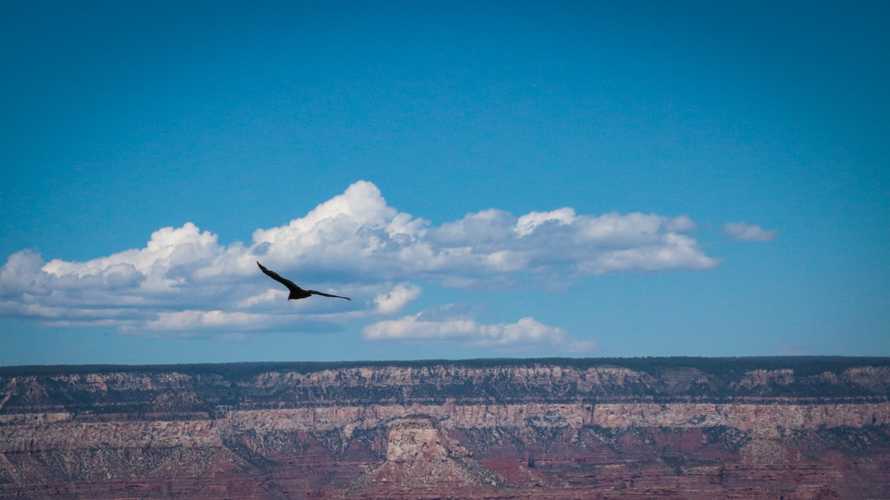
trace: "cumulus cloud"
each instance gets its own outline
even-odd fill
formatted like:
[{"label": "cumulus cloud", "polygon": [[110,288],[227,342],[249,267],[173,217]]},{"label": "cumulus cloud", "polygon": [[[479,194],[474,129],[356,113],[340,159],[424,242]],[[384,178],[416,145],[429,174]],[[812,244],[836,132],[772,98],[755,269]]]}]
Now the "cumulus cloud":
[{"label": "cumulus cloud", "polygon": [[409,284],[398,284],[388,291],[375,297],[374,302],[376,307],[376,311],[382,314],[391,314],[399,311],[407,304],[418,297],[422,291],[419,287]]},{"label": "cumulus cloud", "polygon": [[363,331],[364,338],[371,341],[402,340],[450,340],[483,347],[518,347],[538,345],[546,345],[570,352],[591,352],[595,344],[591,341],[575,341],[561,328],[544,324],[530,317],[521,318],[516,323],[481,324],[470,318],[462,317],[439,319],[426,319],[422,313],[391,320],[380,321],[367,326]]},{"label": "cumulus cloud", "polygon": [[[145,246],[84,261],[46,260],[28,249],[12,254],[0,269],[0,315],[31,317],[60,326],[85,325],[110,325],[132,330],[171,331],[190,328],[248,330],[258,328],[296,328],[319,321],[332,322],[396,313],[420,294],[419,281],[455,287],[479,285],[508,286],[516,275],[563,281],[612,272],[711,268],[718,263],[704,252],[690,233],[695,225],[689,217],[641,213],[580,214],[568,207],[517,216],[503,210],[487,209],[438,225],[391,207],[373,183],[362,180],[283,226],[257,229],[249,242],[220,243],[217,235],[190,222],[178,227],[163,227],[150,235]],[[256,260],[313,288],[353,297],[353,302],[313,300],[286,303],[283,290],[256,271]]]},{"label": "cumulus cloud", "polygon": [[723,224],[723,229],[726,234],[735,239],[745,241],[769,241],[775,238],[777,232],[772,230],[766,230],[758,225],[741,222]]}]

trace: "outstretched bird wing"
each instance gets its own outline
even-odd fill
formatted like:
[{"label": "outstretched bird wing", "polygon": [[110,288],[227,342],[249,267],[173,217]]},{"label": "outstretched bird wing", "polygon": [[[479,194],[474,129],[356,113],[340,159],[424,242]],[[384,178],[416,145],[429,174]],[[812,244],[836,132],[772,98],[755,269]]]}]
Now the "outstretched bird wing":
[{"label": "outstretched bird wing", "polygon": [[346,300],[352,300],[348,297],[342,296],[325,293],[313,290],[307,290],[307,292],[313,295],[318,295],[328,297],[345,299]]},{"label": "outstretched bird wing", "polygon": [[295,292],[299,292],[304,290],[293,282],[281,276],[275,272],[265,267],[257,261],[257,265],[258,265],[262,272],[274,280],[282,284],[287,287],[290,291]]}]

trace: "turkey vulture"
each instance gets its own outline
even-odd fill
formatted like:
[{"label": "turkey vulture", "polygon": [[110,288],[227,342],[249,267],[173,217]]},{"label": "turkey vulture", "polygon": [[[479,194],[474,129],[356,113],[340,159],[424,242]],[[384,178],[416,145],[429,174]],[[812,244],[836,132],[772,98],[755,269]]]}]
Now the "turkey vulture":
[{"label": "turkey vulture", "polygon": [[265,267],[257,261],[257,264],[262,272],[274,280],[284,285],[289,291],[288,300],[297,300],[307,298],[313,295],[351,300],[350,298],[321,292],[313,290],[307,290],[300,287],[293,282],[281,276],[275,272]]}]

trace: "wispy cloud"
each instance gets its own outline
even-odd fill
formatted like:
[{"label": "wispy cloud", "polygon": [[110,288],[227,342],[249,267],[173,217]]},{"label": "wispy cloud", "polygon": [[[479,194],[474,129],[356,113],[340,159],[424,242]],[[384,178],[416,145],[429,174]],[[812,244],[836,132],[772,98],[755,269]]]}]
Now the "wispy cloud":
[{"label": "wispy cloud", "polygon": [[743,222],[737,222],[724,224],[723,229],[727,235],[737,240],[748,241],[769,241],[774,239],[776,235],[776,231],[772,230],[767,230],[755,224],[751,224]]},{"label": "wispy cloud", "polygon": [[[704,253],[690,232],[696,226],[690,218],[641,213],[580,214],[568,207],[516,216],[498,209],[479,211],[438,226],[389,206],[374,183],[361,181],[285,225],[255,230],[249,243],[220,244],[218,236],[189,222],[179,227],[164,227],[151,234],[145,246],[85,261],[46,260],[29,249],[12,254],[0,269],[0,315],[31,317],[61,326],[102,325],[138,330],[214,329],[251,330],[258,324],[277,328],[294,327],[320,319],[328,323],[396,313],[420,295],[419,281],[454,287],[479,285],[509,286],[513,277],[521,274],[562,281],[612,272],[713,268],[718,262]],[[256,270],[256,260],[313,287],[353,297],[353,302],[315,300],[286,303],[283,291]]]}]

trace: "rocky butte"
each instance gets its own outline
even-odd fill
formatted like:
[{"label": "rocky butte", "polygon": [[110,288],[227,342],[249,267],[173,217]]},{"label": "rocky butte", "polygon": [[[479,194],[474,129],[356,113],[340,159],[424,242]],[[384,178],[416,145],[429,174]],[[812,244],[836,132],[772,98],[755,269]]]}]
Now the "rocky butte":
[{"label": "rocky butte", "polygon": [[125,498],[272,499],[295,498],[708,498],[890,498],[890,359],[886,358],[723,358],[572,359],[126,366],[0,367],[0,498]]}]

